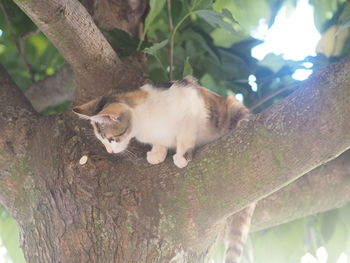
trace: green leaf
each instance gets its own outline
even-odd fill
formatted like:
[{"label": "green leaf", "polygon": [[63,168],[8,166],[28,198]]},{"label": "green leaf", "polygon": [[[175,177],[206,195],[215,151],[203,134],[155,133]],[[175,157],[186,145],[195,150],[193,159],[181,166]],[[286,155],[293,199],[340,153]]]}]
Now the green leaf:
[{"label": "green leaf", "polygon": [[209,53],[214,59],[216,63],[220,64],[221,57],[216,47],[211,43],[204,38],[203,34],[200,34],[200,33],[193,30],[187,30],[187,31],[183,33],[181,37],[179,42],[183,41],[188,42],[191,40],[193,40],[196,51],[194,54],[188,54],[191,58],[195,56],[202,56],[202,55],[205,51]]},{"label": "green leaf", "polygon": [[231,22],[239,24],[239,22],[235,19],[233,18],[232,14],[228,9],[224,8],[222,10],[222,15],[230,20]]},{"label": "green leaf", "polygon": [[344,25],[344,27],[349,27],[350,25],[350,4],[348,1],[342,4],[342,5],[338,7],[340,9],[337,9],[341,12],[339,17],[338,20],[339,20],[338,23],[340,22],[341,25]]},{"label": "green leaf", "polygon": [[18,226],[13,218],[9,216],[8,215],[5,211],[1,205],[0,206],[0,215],[1,213],[0,222],[0,247],[3,246],[7,249],[7,253],[5,254],[5,258],[9,259],[13,262],[20,263],[25,263],[25,261],[23,253],[20,247]]},{"label": "green leaf", "polygon": [[62,103],[59,103],[61,104],[51,106],[45,109],[42,113],[42,114],[47,115],[54,115],[62,113],[68,110],[71,105],[71,103],[70,101],[66,101]]},{"label": "green leaf", "polygon": [[150,26],[156,17],[162,10],[164,6],[165,2],[165,0],[150,0],[149,2],[150,10],[147,17],[146,16],[144,31],[144,36],[145,36]]},{"label": "green leaf", "polygon": [[138,39],[130,36],[128,33],[124,31],[119,29],[107,30],[101,28],[101,31],[105,33],[110,36],[109,41],[114,50],[118,53],[119,56],[124,57],[130,56],[134,54],[138,51],[141,51],[146,48],[152,46],[152,43],[147,42],[145,41],[141,41]]},{"label": "green leaf", "polygon": [[188,75],[193,75],[193,69],[190,63],[189,62],[189,57],[187,57],[184,64],[183,73],[183,77],[187,76]]},{"label": "green leaf", "polygon": [[[305,250],[303,248],[303,240],[304,224],[303,220],[298,220],[290,223],[278,226],[265,231],[256,232],[251,234],[254,250],[254,258],[256,263],[293,263],[300,262],[300,258],[305,254]],[[273,247],[273,253],[268,253],[268,251],[271,251],[271,247]]]},{"label": "green leaf", "polygon": [[327,242],[330,240],[333,235],[336,226],[338,222],[338,210],[332,210],[322,214],[321,221],[321,233],[324,241]]},{"label": "green leaf", "polygon": [[200,80],[201,85],[212,91],[221,95],[221,90],[220,88],[215,81],[212,76],[208,74],[204,74],[202,78]]},{"label": "green leaf", "polygon": [[223,15],[220,13],[214,11],[208,10],[198,10],[193,13],[195,13],[201,18],[205,20],[208,23],[215,28],[220,27],[225,29],[231,33],[233,34],[237,34],[233,28],[231,24],[223,20]]},{"label": "green leaf", "polygon": [[157,51],[167,45],[168,41],[168,39],[164,40],[162,42],[156,43],[144,49],[144,52],[151,55],[155,55],[156,51]]},{"label": "green leaf", "polygon": [[194,5],[193,8],[199,9],[203,9],[210,8],[213,3],[213,0],[198,0],[196,1],[192,1]]}]

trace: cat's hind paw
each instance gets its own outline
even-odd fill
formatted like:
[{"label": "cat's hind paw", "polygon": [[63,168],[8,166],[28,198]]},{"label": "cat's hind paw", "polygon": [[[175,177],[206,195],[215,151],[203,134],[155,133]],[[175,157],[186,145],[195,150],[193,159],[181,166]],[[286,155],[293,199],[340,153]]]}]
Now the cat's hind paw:
[{"label": "cat's hind paw", "polygon": [[158,164],[164,161],[166,157],[166,152],[164,153],[165,152],[155,151],[150,151],[148,152],[147,153],[147,161],[151,164]]},{"label": "cat's hind paw", "polygon": [[183,168],[186,167],[189,161],[184,158],[184,156],[177,154],[176,153],[173,157],[174,164],[179,168]]}]

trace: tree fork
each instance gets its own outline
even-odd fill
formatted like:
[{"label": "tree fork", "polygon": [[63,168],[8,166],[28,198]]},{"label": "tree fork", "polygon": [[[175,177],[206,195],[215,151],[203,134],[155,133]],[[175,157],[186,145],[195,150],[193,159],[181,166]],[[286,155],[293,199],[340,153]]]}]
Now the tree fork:
[{"label": "tree fork", "polygon": [[71,66],[74,72],[77,85],[76,94],[76,99],[77,103],[84,102],[108,92],[114,89],[124,90],[138,87],[143,82],[145,78],[143,74],[141,65],[127,63],[123,63],[119,58],[95,24],[87,11],[77,0],[66,0],[62,1],[52,0],[13,0],[36,24],[39,28],[50,40],[60,52]]}]

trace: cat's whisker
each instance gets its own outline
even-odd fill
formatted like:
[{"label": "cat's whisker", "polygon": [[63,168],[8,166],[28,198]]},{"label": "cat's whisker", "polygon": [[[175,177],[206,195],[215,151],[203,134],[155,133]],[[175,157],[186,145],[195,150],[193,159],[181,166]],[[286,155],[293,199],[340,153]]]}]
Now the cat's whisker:
[{"label": "cat's whisker", "polygon": [[138,158],[136,154],[135,153],[128,150],[125,150],[129,155],[134,157],[137,158]]},{"label": "cat's whisker", "polygon": [[135,164],[137,164],[140,160],[142,158],[137,157],[137,155],[132,152],[128,150],[125,150],[122,154],[128,158],[129,160]]},{"label": "cat's whisker", "polygon": [[128,150],[126,150],[124,151],[127,156],[134,159],[138,159],[138,158],[135,154]]},{"label": "cat's whisker", "polygon": [[138,163],[138,160],[136,160],[128,155],[127,153],[124,153],[125,158],[129,160],[130,161],[135,165]]},{"label": "cat's whisker", "polygon": [[128,149],[133,151],[133,154],[140,153],[144,152],[139,148],[134,146],[128,146]]}]

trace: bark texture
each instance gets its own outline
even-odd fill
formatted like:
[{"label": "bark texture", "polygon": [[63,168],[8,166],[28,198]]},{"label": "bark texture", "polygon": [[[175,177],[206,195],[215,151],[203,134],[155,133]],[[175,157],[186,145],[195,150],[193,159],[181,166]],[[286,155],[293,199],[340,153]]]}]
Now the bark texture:
[{"label": "bark texture", "polygon": [[[145,149],[141,149],[134,157],[107,154],[100,143],[86,135],[91,129],[86,122],[77,119],[70,114],[48,117],[39,116],[12,83],[4,71],[0,69],[0,125],[2,129],[0,136],[0,200],[20,224],[24,251],[28,262],[107,262],[203,262],[226,218],[253,201],[261,199],[282,188],[316,167],[336,157],[350,147],[350,60],[345,60],[317,74],[289,97],[260,114],[245,126],[223,138],[198,150],[195,160],[185,169],[175,168],[170,157],[161,165],[150,166],[145,159]],[[91,17],[79,2],[72,0],[16,0],[19,6],[30,16],[57,47],[71,65],[76,76],[78,101],[101,95],[115,86],[120,90],[134,87],[144,80],[139,65],[123,63],[113,51],[93,22]],[[266,213],[273,219],[274,208],[266,212],[263,201],[260,206],[264,224],[276,224],[273,220],[266,220]],[[87,156],[87,162],[83,164],[78,163],[82,156]],[[286,212],[281,220],[285,221],[292,216]]]},{"label": "bark texture", "polygon": [[348,150],[335,159],[314,169],[289,185],[261,200],[256,208],[252,224],[252,230],[256,231],[268,228],[280,224],[288,222],[295,219],[340,207],[350,201],[350,193],[349,189],[350,183],[350,151]]}]

